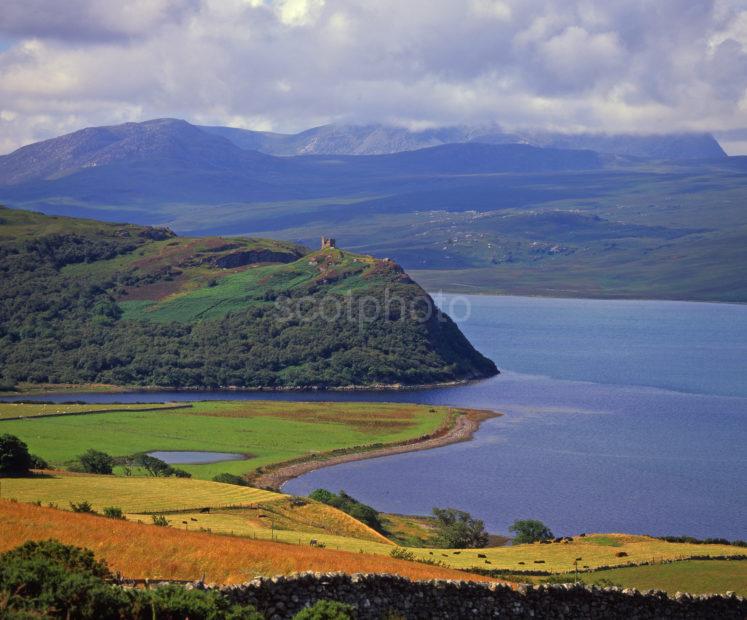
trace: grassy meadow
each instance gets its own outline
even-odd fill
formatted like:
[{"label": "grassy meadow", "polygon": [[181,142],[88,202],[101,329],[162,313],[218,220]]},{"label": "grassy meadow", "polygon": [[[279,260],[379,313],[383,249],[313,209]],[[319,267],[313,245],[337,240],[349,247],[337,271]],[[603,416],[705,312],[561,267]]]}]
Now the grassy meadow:
[{"label": "grassy meadow", "polygon": [[592,583],[599,579],[605,579],[625,587],[631,587],[641,590],[651,589],[664,590],[673,595],[679,591],[694,594],[734,592],[742,596],[747,596],[747,561],[721,560],[690,560],[673,563],[613,569],[592,574],[580,574],[580,579],[586,583]]},{"label": "grassy meadow", "polygon": [[[726,545],[710,545],[667,542],[647,536],[611,533],[613,534],[591,534],[583,537],[575,536],[571,542],[544,544],[539,543],[465,550],[411,548],[417,558],[439,560],[452,567],[466,569],[473,568],[560,572],[574,571],[575,559],[580,558],[577,567],[593,569],[604,565],[613,566],[634,563],[681,559],[693,556],[707,556],[740,555],[745,553],[745,549]],[[619,557],[620,552],[627,554]]]},{"label": "grassy meadow", "polygon": [[281,494],[253,488],[194,479],[174,478],[132,477],[58,473],[25,478],[3,478],[0,483],[1,497],[27,503],[40,502],[44,505],[53,504],[67,510],[71,502],[88,501],[97,512],[108,506],[117,506],[127,513],[157,513],[173,511],[198,510],[205,507],[246,506],[281,499]]},{"label": "grassy meadow", "polygon": [[[178,465],[198,478],[209,479],[222,472],[241,475],[262,466],[311,454],[372,444],[396,442],[416,438],[433,432],[449,421],[449,408],[404,404],[382,403],[298,403],[271,401],[209,401],[192,403],[188,409],[134,411],[134,406],[118,406],[109,413],[98,415],[82,415],[0,421],[0,432],[16,435],[29,445],[29,450],[47,460],[51,465],[60,467],[92,447],[118,457],[159,450],[213,451],[244,454],[244,460],[195,465]],[[27,410],[33,414],[41,406],[1,404],[0,412],[12,411],[14,417]]]},{"label": "grassy meadow", "polygon": [[119,411],[147,411],[187,407],[188,405],[163,403],[145,404],[118,404],[114,405],[100,404],[76,404],[54,403],[24,403],[2,402],[0,406],[0,421],[19,417],[30,418],[44,416],[89,414],[107,413]]}]

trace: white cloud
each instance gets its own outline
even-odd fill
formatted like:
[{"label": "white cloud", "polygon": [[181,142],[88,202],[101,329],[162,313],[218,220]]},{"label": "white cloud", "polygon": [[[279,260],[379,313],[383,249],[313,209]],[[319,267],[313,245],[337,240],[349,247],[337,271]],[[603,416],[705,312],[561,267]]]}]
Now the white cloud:
[{"label": "white cloud", "polygon": [[311,24],[316,20],[320,11],[325,4],[324,0],[276,0],[275,4],[281,23],[292,26],[303,26]]},{"label": "white cloud", "polygon": [[587,0],[407,0],[137,0],[123,4],[101,0],[67,0],[64,11],[55,0],[4,0],[0,5],[0,39],[15,42],[0,51],[0,148],[5,151],[28,142],[86,126],[174,115],[198,122],[294,131],[325,122],[397,122],[413,126],[497,122],[507,127],[624,131],[709,130],[747,127],[747,8],[742,0],[640,0],[628,3],[600,3]]}]

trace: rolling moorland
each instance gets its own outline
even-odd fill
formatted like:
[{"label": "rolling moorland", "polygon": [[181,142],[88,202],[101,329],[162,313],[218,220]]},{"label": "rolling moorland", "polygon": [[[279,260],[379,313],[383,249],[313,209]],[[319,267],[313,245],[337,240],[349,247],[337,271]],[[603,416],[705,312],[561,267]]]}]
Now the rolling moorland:
[{"label": "rolling moorland", "polygon": [[468,129],[416,134],[385,128],[323,128],[295,136],[259,135],[230,128],[201,128],[182,121],[162,119],[138,124],[92,128],[22,148],[0,158],[0,199],[10,206],[52,213],[167,226],[182,234],[251,234],[311,244],[322,234],[334,234],[351,251],[393,258],[427,289],[560,296],[746,301],[744,273],[747,229],[743,207],[747,181],[745,157],[727,157],[710,136],[594,136],[512,135]]},{"label": "rolling moorland", "polygon": [[[92,549],[127,578],[205,579],[223,583],[242,582],[256,575],[286,574],[298,570],[385,571],[414,578],[505,579],[517,581],[574,580],[577,566],[582,580],[695,592],[732,590],[747,594],[742,561],[709,558],[744,556],[743,548],[728,545],[669,542],[645,536],[618,534],[581,534],[554,542],[450,550],[435,546],[433,519],[380,514],[377,530],[333,506],[318,501],[240,485],[201,480],[227,471],[249,475],[256,467],[340,448],[360,449],[364,446],[420,437],[448,421],[449,410],[416,405],[355,403],[284,403],[275,401],[190,403],[176,409],[171,405],[118,405],[107,412],[93,405],[2,404],[1,432],[19,435],[33,453],[49,461],[51,469],[28,476],[3,477],[0,483],[0,519],[5,527],[0,552],[25,541],[52,538]],[[184,466],[194,477],[155,477],[136,467],[124,469],[125,457],[146,449],[251,451],[246,460]],[[113,476],[63,471],[89,448],[110,451],[117,459]],[[107,506],[121,509],[125,520],[101,517]],[[70,514],[69,509],[87,502],[96,514]],[[157,552],[142,555],[143,544]]]},{"label": "rolling moorland", "polygon": [[29,212],[0,208],[0,272],[4,281],[0,297],[0,365],[5,388],[18,383],[45,384],[97,383],[140,386],[274,388],[412,385],[480,378],[496,374],[495,364],[477,352],[450,319],[436,309],[430,297],[393,262],[331,248],[313,252],[296,244],[251,238],[182,238],[165,229],[46,216]]}]

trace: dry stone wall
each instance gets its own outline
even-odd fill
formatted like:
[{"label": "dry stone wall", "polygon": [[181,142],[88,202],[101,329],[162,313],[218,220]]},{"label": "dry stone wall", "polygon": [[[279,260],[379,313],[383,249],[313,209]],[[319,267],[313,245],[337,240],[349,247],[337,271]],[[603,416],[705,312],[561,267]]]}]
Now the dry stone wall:
[{"label": "dry stone wall", "polygon": [[672,597],[661,591],[640,592],[632,589],[586,587],[579,585],[556,585],[524,586],[514,589],[502,584],[486,584],[458,581],[438,581],[414,582],[398,576],[328,573],[304,573],[286,577],[262,578],[241,585],[220,587],[220,591],[233,602],[253,605],[270,620],[282,620],[290,618],[298,611],[320,599],[329,599],[353,604],[360,620],[398,618],[418,620],[503,618],[510,619],[598,619],[643,620],[650,619],[745,620],[747,616],[747,600],[734,594],[693,596],[679,593]]}]

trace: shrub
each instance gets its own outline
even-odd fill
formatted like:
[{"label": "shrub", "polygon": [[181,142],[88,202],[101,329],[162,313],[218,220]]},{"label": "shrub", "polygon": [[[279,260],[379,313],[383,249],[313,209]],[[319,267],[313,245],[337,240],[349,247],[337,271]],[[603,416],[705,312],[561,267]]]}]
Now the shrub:
[{"label": "shrub", "polygon": [[105,563],[96,561],[91,551],[49,540],[40,542],[30,541],[13,550],[0,555],[0,597],[11,617],[63,617],[86,619],[113,619],[127,616],[124,611],[133,607],[133,594],[103,581],[111,575]]},{"label": "shrub", "polygon": [[390,557],[395,559],[399,559],[411,561],[415,561],[416,557],[413,552],[401,547],[395,547],[390,553]]},{"label": "shrub", "polygon": [[337,497],[336,495],[327,489],[319,488],[310,493],[308,497],[313,500],[318,501],[325,504],[331,504]]},{"label": "shrub", "polygon": [[164,527],[169,525],[169,522],[164,515],[157,515],[153,514],[152,517],[153,524],[157,526],[161,526]]},{"label": "shrub", "polygon": [[76,513],[83,513],[96,514],[91,504],[87,501],[84,500],[78,503],[70,502],[70,506],[72,511]]},{"label": "shrub", "polygon": [[13,550],[0,555],[0,617],[21,619],[42,618],[67,618],[85,620],[118,620],[125,618],[136,620],[149,620],[153,618],[164,620],[181,620],[187,618],[194,620],[262,620],[253,607],[233,605],[216,591],[188,590],[178,586],[171,585],[147,591],[125,589],[105,582],[113,576],[105,563],[96,560],[91,551],[49,540],[40,542],[28,542]]},{"label": "shrub", "polygon": [[109,455],[103,452],[92,449],[90,449],[78,458],[82,470],[87,473],[102,474],[112,474],[114,463],[114,459]]},{"label": "shrub", "polygon": [[17,437],[9,434],[0,435],[0,474],[27,474],[32,466],[32,460],[26,444]]},{"label": "shrub", "polygon": [[539,520],[529,519],[515,521],[508,529],[515,534],[513,542],[519,544],[547,541],[554,538],[553,534],[547,526]]},{"label": "shrub", "polygon": [[345,604],[340,602],[323,599],[318,601],[313,605],[302,610],[293,616],[293,620],[351,620],[355,617],[354,612],[355,608],[351,605]]},{"label": "shrub", "polygon": [[102,513],[104,517],[115,519],[122,520],[126,519],[121,508],[113,506],[107,506],[109,507],[104,507]]},{"label": "shrub", "polygon": [[248,484],[246,480],[240,476],[228,473],[221,473],[214,476],[212,480],[216,482],[228,484],[232,484],[242,486],[247,486]]},{"label": "shrub", "polygon": [[39,470],[48,469],[50,468],[49,464],[42,458],[37,455],[32,454],[30,455],[31,463],[31,468]]},{"label": "shrub", "polygon": [[145,594],[153,618],[179,620],[188,618],[194,620],[262,620],[263,616],[250,606],[242,606],[230,604],[218,592],[194,589],[190,590],[174,585],[165,585]]}]

